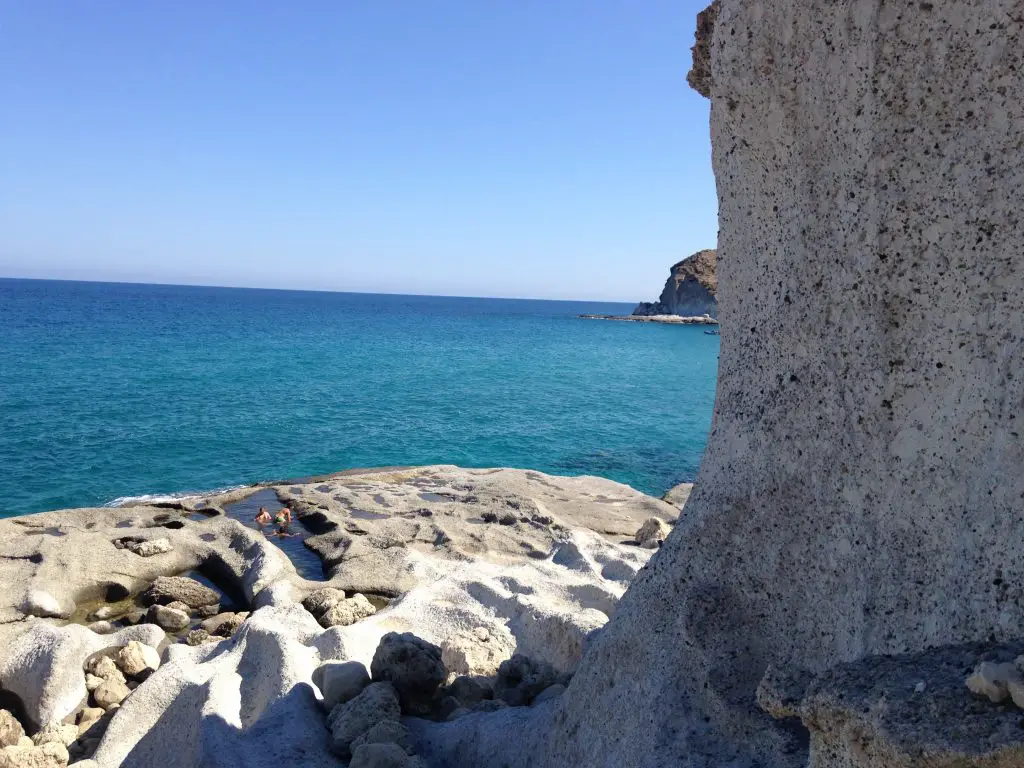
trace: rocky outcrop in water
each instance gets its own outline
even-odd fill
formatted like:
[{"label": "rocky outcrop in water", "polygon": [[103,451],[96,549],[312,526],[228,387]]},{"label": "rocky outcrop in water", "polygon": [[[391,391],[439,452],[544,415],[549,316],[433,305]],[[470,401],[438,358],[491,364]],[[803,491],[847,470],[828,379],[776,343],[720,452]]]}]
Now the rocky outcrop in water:
[{"label": "rocky outcrop in water", "polygon": [[716,264],[716,250],[711,249],[700,251],[674,265],[658,301],[654,302],[643,302],[634,309],[633,316],[654,316],[669,315],[687,317],[698,317],[707,315],[713,318],[718,316]]}]

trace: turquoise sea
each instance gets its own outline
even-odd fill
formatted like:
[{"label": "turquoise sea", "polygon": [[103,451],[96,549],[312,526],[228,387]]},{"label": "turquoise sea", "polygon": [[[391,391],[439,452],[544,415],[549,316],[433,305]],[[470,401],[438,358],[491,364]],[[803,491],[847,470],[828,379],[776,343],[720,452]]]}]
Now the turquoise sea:
[{"label": "turquoise sea", "polygon": [[720,340],[694,327],[578,320],[577,313],[629,313],[627,304],[359,294],[0,279],[0,516],[68,507],[103,505],[120,497],[215,489],[259,481],[325,473],[351,467],[440,463],[534,468],[554,474],[600,474],[654,494],[695,476],[710,425]]}]

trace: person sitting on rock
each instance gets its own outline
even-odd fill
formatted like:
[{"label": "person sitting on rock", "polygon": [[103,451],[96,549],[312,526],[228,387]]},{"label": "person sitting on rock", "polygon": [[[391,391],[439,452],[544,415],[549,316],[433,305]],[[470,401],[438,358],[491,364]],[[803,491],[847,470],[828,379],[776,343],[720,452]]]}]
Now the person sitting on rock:
[{"label": "person sitting on rock", "polygon": [[270,514],[264,507],[260,507],[258,513],[255,518],[256,525],[262,526],[270,523],[272,519]]}]

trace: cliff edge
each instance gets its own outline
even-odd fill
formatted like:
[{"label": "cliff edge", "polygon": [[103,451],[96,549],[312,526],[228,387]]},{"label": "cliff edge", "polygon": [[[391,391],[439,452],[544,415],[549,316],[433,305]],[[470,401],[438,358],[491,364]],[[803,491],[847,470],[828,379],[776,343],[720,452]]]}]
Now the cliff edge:
[{"label": "cliff edge", "polygon": [[643,302],[633,311],[633,315],[643,316],[660,315],[700,316],[707,314],[716,318],[718,313],[716,263],[716,252],[713,248],[698,252],[672,266],[670,275],[657,302]]}]

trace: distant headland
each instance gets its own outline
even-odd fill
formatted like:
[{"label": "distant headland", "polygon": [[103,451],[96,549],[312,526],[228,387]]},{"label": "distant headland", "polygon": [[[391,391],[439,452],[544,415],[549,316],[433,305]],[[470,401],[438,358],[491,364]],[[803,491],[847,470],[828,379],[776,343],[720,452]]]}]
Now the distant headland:
[{"label": "distant headland", "polygon": [[658,299],[653,302],[640,302],[629,316],[582,314],[580,318],[670,324],[697,324],[718,325],[716,261],[716,249],[705,249],[697,252],[672,266],[669,277]]}]

